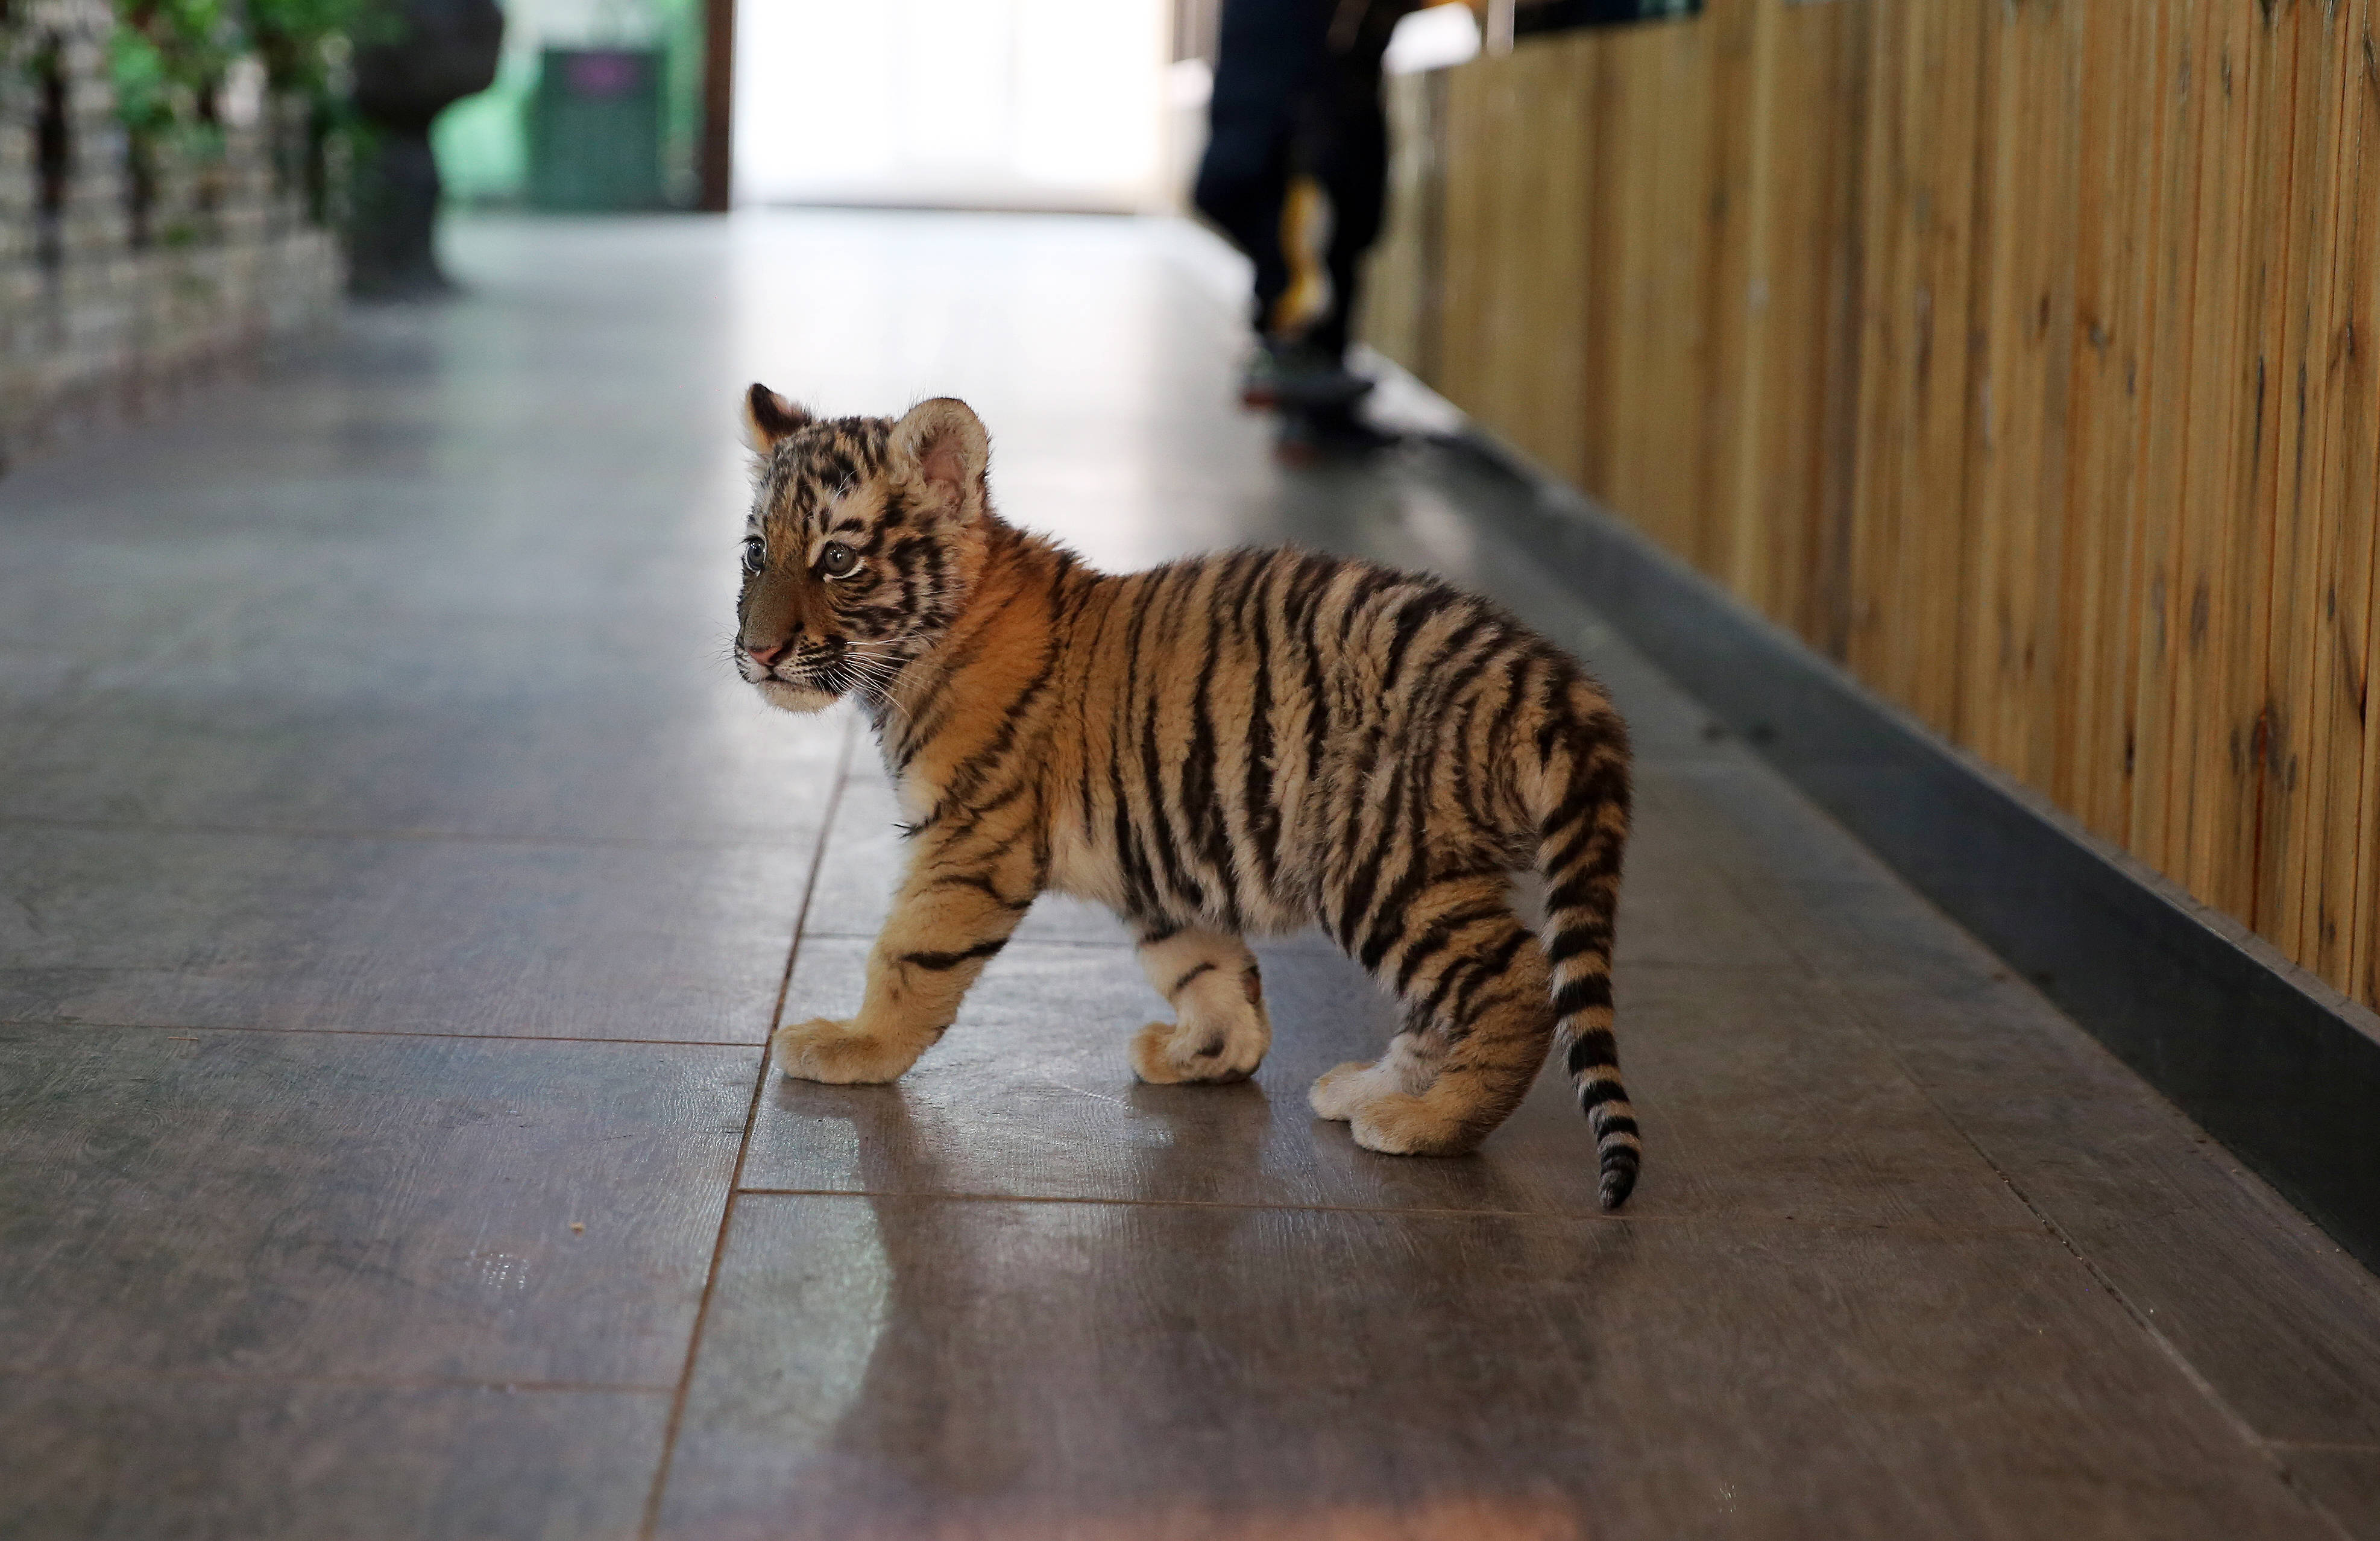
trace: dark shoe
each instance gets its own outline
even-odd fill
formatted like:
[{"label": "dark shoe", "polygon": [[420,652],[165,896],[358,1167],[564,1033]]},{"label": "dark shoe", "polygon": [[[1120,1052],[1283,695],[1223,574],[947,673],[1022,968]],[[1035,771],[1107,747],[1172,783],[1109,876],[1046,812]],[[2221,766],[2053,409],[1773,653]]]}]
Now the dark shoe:
[{"label": "dark shoe", "polygon": [[1267,341],[1260,341],[1247,357],[1242,368],[1240,384],[1240,399],[1244,407],[1254,409],[1269,409],[1277,404],[1277,384],[1281,370],[1279,352],[1276,346]]},{"label": "dark shoe", "polygon": [[1282,408],[1275,453],[1283,463],[1295,467],[1311,465],[1326,459],[1360,456],[1395,446],[1402,442],[1402,435],[1374,427],[1358,417],[1352,404],[1317,409]]},{"label": "dark shoe", "polygon": [[1373,381],[1348,371],[1340,358],[1302,345],[1267,341],[1255,349],[1243,370],[1240,396],[1244,406],[1258,408],[1334,409],[1351,407],[1373,388]]}]

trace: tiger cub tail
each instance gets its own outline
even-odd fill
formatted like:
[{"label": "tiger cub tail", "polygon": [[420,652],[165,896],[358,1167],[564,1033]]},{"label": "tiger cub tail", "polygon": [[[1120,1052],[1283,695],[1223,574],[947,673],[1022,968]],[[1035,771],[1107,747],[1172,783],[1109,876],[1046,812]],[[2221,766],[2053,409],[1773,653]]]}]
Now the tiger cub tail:
[{"label": "tiger cub tail", "polygon": [[1624,725],[1600,695],[1582,686],[1573,727],[1544,746],[1546,801],[1552,806],[1539,824],[1536,866],[1546,886],[1546,918],[1541,938],[1566,1066],[1597,1144],[1600,1207],[1609,1211],[1624,1202],[1635,1183],[1643,1158],[1638,1128],[1617,1063],[1611,968],[1615,917],[1631,807],[1629,755]]}]

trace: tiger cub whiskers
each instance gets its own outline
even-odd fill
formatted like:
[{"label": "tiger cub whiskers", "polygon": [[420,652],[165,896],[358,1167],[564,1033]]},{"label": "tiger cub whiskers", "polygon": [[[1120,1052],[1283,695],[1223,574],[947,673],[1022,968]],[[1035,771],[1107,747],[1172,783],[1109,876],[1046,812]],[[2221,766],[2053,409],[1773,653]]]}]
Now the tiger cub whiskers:
[{"label": "tiger cub whiskers", "polygon": [[[1320,927],[1402,1001],[1405,1022],[1378,1062],[1344,1063],[1316,1081],[1309,1100],[1366,1148],[1402,1155],[1469,1151],[1516,1107],[1557,1041],[1596,1139],[1603,1207],[1626,1199],[1642,1161],[1638,1128],[1617,1068],[1609,959],[1631,802],[1627,733],[1606,694],[1570,657],[1486,601],[1430,577],[1294,550],[1243,550],[1112,576],[999,518],[989,501],[987,432],[963,402],[929,399],[899,419],[820,419],[757,383],[745,402],[756,484],[737,610],[738,671],[776,706],[807,712],[856,694],[868,712],[911,836],[907,870],[870,957],[857,1016],[784,1025],[771,1042],[785,1074],[837,1084],[894,1080],[951,1025],[965,992],[1044,891],[1106,904],[1134,930],[1143,970],[1176,1017],[1144,1026],[1131,1047],[1134,1071],[1148,1083],[1229,1082],[1255,1073],[1271,1041],[1260,972],[1243,937]],[[1542,937],[1514,914],[1508,879],[1526,868],[1545,880]]]}]

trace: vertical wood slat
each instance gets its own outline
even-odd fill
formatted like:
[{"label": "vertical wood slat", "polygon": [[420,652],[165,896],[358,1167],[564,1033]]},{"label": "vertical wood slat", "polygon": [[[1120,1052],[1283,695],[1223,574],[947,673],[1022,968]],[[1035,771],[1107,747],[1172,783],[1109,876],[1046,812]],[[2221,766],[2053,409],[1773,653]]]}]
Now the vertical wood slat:
[{"label": "vertical wood slat", "polygon": [[2159,81],[2155,10],[2144,6],[2096,4],[2083,6],[2077,74],[2104,88],[2082,91],[2077,121],[2077,212],[2069,439],[2060,613],[2069,638],[2057,661],[2056,761],[2048,791],[2099,836],[2121,843],[2129,836],[2131,691],[2135,632],[2133,585],[2141,513],[2136,459],[2140,433],[2151,193],[2157,181]]},{"label": "vertical wood slat", "polygon": [[1900,561],[1901,531],[1895,513],[1907,504],[1916,437],[1914,415],[1888,404],[1907,400],[1915,382],[1917,349],[1926,329],[1910,296],[1914,286],[1915,238],[1910,208],[1924,140],[1911,94],[1912,56],[1918,47],[1919,17],[1912,6],[1878,0],[1871,9],[1860,218],[1863,285],[1859,297],[1858,398],[1854,406],[1854,443],[1842,660],[1892,699],[1912,706],[1895,643],[1895,615],[1885,603]]},{"label": "vertical wood slat", "polygon": [[2143,358],[2140,377],[2144,396],[2137,474],[2141,488],[2131,600],[2133,638],[2126,757],[2131,801],[2126,819],[2130,848],[2159,870],[2171,872],[2167,837],[2175,784],[2172,686],[2188,608],[2180,591],[2179,544],[2190,404],[2197,382],[2199,328],[2194,308],[2201,159],[2204,149],[2204,102],[2208,94],[2202,12],[2224,0],[2173,0],[2160,7],[2152,79],[2156,85],[2156,163],[2145,229],[2149,245]]},{"label": "vertical wood slat", "polygon": [[[2345,280],[2353,310],[2339,345],[2350,355],[2343,418],[2351,429],[2340,445],[2347,473],[2343,480],[2342,518],[2360,526],[2359,564],[2341,570],[2338,619],[2330,634],[2338,668],[2334,700],[2353,705],[2360,734],[2338,735],[2362,738],[2361,764],[2355,770],[2354,877],[2350,885],[2325,882],[2326,893],[2352,893],[2339,918],[2347,936],[2339,978],[2350,990],[2368,1001],[2380,1002],[2380,703],[2372,700],[2373,665],[2380,661],[2380,576],[2374,576],[2380,546],[2370,527],[2380,500],[2380,469],[2374,469],[2374,440],[2380,436],[2380,391],[2373,378],[2380,339],[2380,232],[2373,229],[2380,201],[2380,52],[2373,6],[2360,7],[2358,33],[2350,42],[2358,76],[2353,85],[2358,120],[2358,175],[2351,205],[2358,214]],[[2334,759],[2334,785],[2354,758],[2343,745]],[[2364,597],[2360,626],[2347,601],[2358,591]],[[2335,852],[2343,842],[2334,837],[2327,844]]]},{"label": "vertical wood slat", "polygon": [[2192,245],[2192,285],[2181,303],[2193,336],[2189,399],[2180,406],[2179,468],[2173,520],[2165,732],[2143,748],[2155,757],[2141,780],[2166,789],[2165,818],[2145,831],[2151,860],[2203,897],[2190,862],[2192,825],[2203,818],[2197,807],[2200,734],[2208,728],[2202,709],[2214,683],[2207,677],[2215,626],[2219,507],[2214,503],[2227,484],[2238,382],[2236,374],[2239,258],[2241,237],[2238,186],[2245,160],[2248,61],[2240,55],[2240,9],[2225,0],[2206,0],[2197,6],[2193,42],[2197,103],[2194,215],[2186,236]]},{"label": "vertical wood slat", "polygon": [[2271,415],[2270,362],[2262,349],[2279,208],[2286,202],[2289,151],[2286,127],[2275,124],[2270,103],[2290,86],[2289,52],[2277,44],[2255,6],[2209,6],[2207,144],[2202,162],[2197,307],[2211,351],[2200,379],[2211,388],[2193,396],[2182,514],[2182,580],[2189,607],[2183,639],[2185,665],[2174,673],[2175,768],[2185,792],[2167,831],[2169,868],[2201,899],[2246,918],[2252,902],[2252,722],[2241,722],[2242,701],[2261,686],[2262,629],[2254,623],[2268,488],[2265,472]]},{"label": "vertical wood slat", "polygon": [[1484,420],[1495,423],[1493,400],[1483,395],[1482,358],[1495,330],[1483,320],[1484,297],[1493,278],[1488,265],[1500,255],[1499,243],[1486,237],[1494,227],[1487,197],[1500,163],[1493,158],[1492,122],[1486,110],[1493,103],[1493,72],[1475,69],[1456,71],[1450,79],[1444,128],[1445,180],[1441,193],[1449,237],[1443,254],[1443,272],[1435,276],[1440,289],[1438,389]]},{"label": "vertical wood slat", "polygon": [[2265,614],[2264,691],[2251,742],[2257,760],[2252,922],[2292,955],[2307,956],[2308,828],[2314,816],[2307,752],[2314,709],[2315,642],[2336,506],[2331,496],[2338,395],[2324,358],[2338,324],[2339,249],[2343,217],[2341,172],[2347,52],[2339,46],[2347,12],[2299,0],[2289,17],[2298,85],[2284,104],[2292,116],[2290,192],[2287,208],[2285,267],[2275,285],[2267,346],[2277,346],[2277,411],[2274,444],[2268,598]]},{"label": "vertical wood slat", "polygon": [[1395,265],[1421,293],[1392,313],[1436,318],[1418,342],[1450,396],[1901,702],[2366,1000],[2380,996],[2380,732],[2368,687],[2380,632],[2380,55],[2371,46],[2371,0],[2012,0],[1973,8],[1941,0],[1713,0],[1700,18],[1537,41],[1448,79],[1436,261]]},{"label": "vertical wood slat", "polygon": [[1862,244],[1868,182],[1864,172],[1872,106],[1871,12],[1879,0],[1842,4],[1826,50],[1831,66],[1810,89],[1830,106],[1817,116],[1844,126],[1832,146],[1833,196],[1814,226],[1826,270],[1822,353],[1824,409],[1815,426],[1819,436],[1817,478],[1819,530],[1811,597],[1815,611],[1811,634],[1836,661],[1847,659],[1855,609],[1852,574],[1864,329],[1860,319],[1866,285],[1867,258]]},{"label": "vertical wood slat", "polygon": [[1711,337],[1701,454],[1708,471],[1702,510],[1702,564],[1734,589],[1764,607],[1775,582],[1758,495],[1763,466],[1763,347],[1769,332],[1764,295],[1765,247],[1775,188],[1774,55],[1779,6],[1758,0],[1718,0],[1708,14],[1714,133],[1706,172],[1703,242],[1711,253],[1701,306]]},{"label": "vertical wood slat", "polygon": [[2080,82],[2072,35],[2079,20],[2075,0],[2027,0],[2021,5],[1984,7],[1993,60],[1986,162],[1992,173],[1977,191],[1991,248],[1979,310],[1984,342],[1971,453],[1975,490],[1972,561],[1961,736],[1985,758],[2037,785],[2049,778],[2055,740],[2057,663],[2064,639],[2057,605],[2065,546],[2057,537],[2062,513],[2073,303]]},{"label": "vertical wood slat", "polygon": [[1985,7],[1880,3],[1867,121],[1889,147],[1869,176],[1866,249],[1886,255],[1884,271],[1869,268],[1870,343],[1862,353],[1863,445],[1879,451],[1878,475],[1862,479],[1854,522],[1856,594],[1849,658],[1855,669],[1937,729],[1952,732],[1958,721],[1959,656],[1964,620],[1970,432],[1975,371],[1972,308],[1981,249],[1973,224]]},{"label": "vertical wood slat", "polygon": [[1862,2],[1759,6],[1751,126],[1753,207],[1744,241],[1755,256],[1742,290],[1746,384],[1738,478],[1727,492],[1734,525],[1732,585],[1772,617],[1840,654],[1847,555],[1842,527],[1848,512],[1855,359],[1855,199],[1866,17]]},{"label": "vertical wood slat", "polygon": [[2303,346],[2301,326],[2289,320],[2308,300],[2301,272],[2310,264],[2309,232],[2294,212],[2309,196],[2310,147],[2301,143],[2301,130],[2313,128],[2297,103],[2317,102],[2324,6],[2284,0],[2251,21],[2249,47],[2259,62],[2249,157],[2243,314],[2240,320],[2242,389],[2249,393],[2235,431],[2236,455],[2226,524],[2228,594],[2225,643],[2215,672],[2223,690],[2223,739],[2219,762],[2218,800],[2196,846],[2204,881],[2218,904],[2256,923],[2264,815],[2274,797],[2285,795],[2286,716],[2270,691],[2272,622],[2277,584],[2293,576],[2294,547],[2283,540],[2287,497],[2305,402],[2298,371]]},{"label": "vertical wood slat", "polygon": [[1439,363],[1446,392],[1557,472],[1576,479],[1586,469],[1579,424],[1589,354],[1585,326],[1595,285],[1577,270],[1589,244],[1593,95],[1592,37],[1572,37],[1518,53],[1500,70],[1456,72],[1447,100],[1447,160],[1461,172],[1448,176],[1444,191],[1448,229],[1468,231],[1475,239],[1449,242]]},{"label": "vertical wood slat", "polygon": [[2380,65],[2372,0],[2356,0],[2342,43],[2351,147],[2347,155],[2347,233],[2339,243],[2339,320],[2327,346],[2327,377],[2338,399],[2339,431],[2331,456],[2338,467],[2338,520],[2333,528],[2315,646],[2313,736],[2309,736],[2309,761],[2321,783],[2311,802],[2321,807],[2306,834],[2312,859],[2306,871],[2306,965],[2329,982],[2367,1001],[2380,1001],[2380,982],[2370,977],[2380,928],[2372,892],[2380,861],[2380,716],[2371,701],[2371,668],[2380,650],[2380,552],[2370,511],[2380,506]]},{"label": "vertical wood slat", "polygon": [[1605,209],[1612,219],[1613,285],[1603,297],[1610,308],[1605,324],[1614,371],[1606,383],[1604,434],[1610,486],[1657,539],[1699,561],[1708,548],[1701,403],[1707,393],[1711,334],[1703,309],[1709,253],[1703,237],[1712,103],[1709,36],[1699,20],[1693,26],[1629,28],[1604,34],[1615,109],[1606,117]]},{"label": "vertical wood slat", "polygon": [[2334,307],[2320,359],[2333,419],[2326,465],[2327,530],[2319,543],[2321,575],[2311,628],[2303,847],[2307,855],[2296,956],[2335,986],[2372,1001],[2380,995],[2366,974],[2372,940],[2380,927],[2359,873],[2372,870],[2380,838],[2372,806],[2374,745],[2368,739],[2375,564],[2380,563],[2373,511],[2380,506],[2380,63],[2375,63],[2373,5],[2356,0],[2346,10],[2338,47],[2341,76],[2338,219],[2332,283]]}]

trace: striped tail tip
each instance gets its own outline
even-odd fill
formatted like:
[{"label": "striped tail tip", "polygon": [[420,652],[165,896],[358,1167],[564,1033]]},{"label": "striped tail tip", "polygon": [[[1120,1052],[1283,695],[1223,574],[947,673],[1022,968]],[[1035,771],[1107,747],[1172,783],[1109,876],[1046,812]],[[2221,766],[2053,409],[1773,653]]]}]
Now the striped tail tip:
[{"label": "striped tail tip", "polygon": [[1639,1171],[1640,1157],[1638,1150],[1632,1147],[1619,1147],[1603,1152],[1600,1160],[1599,1201],[1601,1208],[1607,1211],[1616,1210],[1623,1205],[1632,1192]]},{"label": "striped tail tip", "polygon": [[1598,1159],[1600,1204],[1606,1211],[1618,1208],[1632,1193],[1640,1171],[1643,1154],[1638,1124],[1619,1075],[1612,1037],[1609,1028],[1590,1028],[1576,1035],[1569,1057],[1570,1069],[1579,1081],[1578,1098],[1595,1140]]}]

